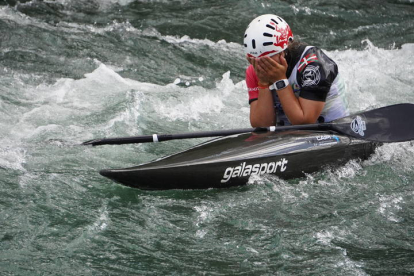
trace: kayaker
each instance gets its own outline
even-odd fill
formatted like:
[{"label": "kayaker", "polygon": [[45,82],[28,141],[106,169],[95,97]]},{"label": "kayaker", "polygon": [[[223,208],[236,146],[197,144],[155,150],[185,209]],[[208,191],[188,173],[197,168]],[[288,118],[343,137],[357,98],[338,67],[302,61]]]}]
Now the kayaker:
[{"label": "kayaker", "polygon": [[253,127],[266,127],[274,125],[305,124],[321,122],[328,122],[349,115],[347,103],[345,96],[345,85],[338,72],[338,65],[324,53],[320,48],[303,43],[294,41],[292,32],[287,22],[277,15],[267,14],[255,18],[247,27],[244,37],[244,49],[250,64],[246,71],[246,83],[248,88],[250,109],[250,122]]}]

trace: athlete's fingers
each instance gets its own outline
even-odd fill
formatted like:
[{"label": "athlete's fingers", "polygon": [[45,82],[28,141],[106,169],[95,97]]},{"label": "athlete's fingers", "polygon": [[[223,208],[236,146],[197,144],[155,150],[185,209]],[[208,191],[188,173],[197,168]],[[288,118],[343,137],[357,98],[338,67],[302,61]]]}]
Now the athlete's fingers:
[{"label": "athlete's fingers", "polygon": [[255,71],[257,71],[258,68],[257,61],[256,59],[251,59],[251,63]]},{"label": "athlete's fingers", "polygon": [[268,56],[267,56],[263,58],[263,62],[269,66],[274,66],[278,63],[270,57]]},{"label": "athlete's fingers", "polygon": [[262,60],[263,63],[263,67],[266,68],[267,71],[272,72],[283,70],[284,67],[278,62],[272,58],[268,57],[266,57],[266,58]]},{"label": "athlete's fingers", "polygon": [[284,56],[282,54],[280,57],[281,65],[286,68],[287,68],[288,65],[286,60]]},{"label": "athlete's fingers", "polygon": [[256,58],[249,57],[251,56],[246,55],[246,59],[252,66],[253,64],[253,63],[255,59]]},{"label": "athlete's fingers", "polygon": [[257,62],[255,69],[256,74],[259,80],[263,83],[269,82],[269,79],[267,71],[259,64]]},{"label": "athlete's fingers", "polygon": [[264,69],[266,70],[270,70],[275,66],[275,62],[269,57],[263,57],[259,59],[259,62]]},{"label": "athlete's fingers", "polygon": [[256,68],[255,68],[259,73],[264,74],[268,72],[268,67],[263,64],[264,63],[259,60],[257,60],[256,63]]}]

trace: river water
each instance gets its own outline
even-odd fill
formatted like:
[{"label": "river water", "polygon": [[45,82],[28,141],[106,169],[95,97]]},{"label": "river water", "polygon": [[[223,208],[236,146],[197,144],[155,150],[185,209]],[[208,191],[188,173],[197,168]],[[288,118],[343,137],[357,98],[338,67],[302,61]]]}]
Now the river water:
[{"label": "river water", "polygon": [[226,129],[249,127],[249,108],[244,76],[246,66],[241,43],[246,26],[256,16],[266,13],[278,14],[288,21],[297,39],[319,46],[337,62],[348,87],[348,99],[352,112],[405,102],[414,103],[414,2],[410,0],[367,1],[317,0],[260,1],[142,0],[105,0],[2,1],[0,8],[0,275],[414,275],[414,144],[410,142],[383,145],[366,161],[353,160],[342,167],[321,172],[287,182],[271,176],[251,179],[247,186],[221,190],[148,192],[124,187],[100,176],[99,169],[132,166],[182,150],[206,140],[194,139],[151,144],[91,147],[79,146],[81,142],[95,138]]}]

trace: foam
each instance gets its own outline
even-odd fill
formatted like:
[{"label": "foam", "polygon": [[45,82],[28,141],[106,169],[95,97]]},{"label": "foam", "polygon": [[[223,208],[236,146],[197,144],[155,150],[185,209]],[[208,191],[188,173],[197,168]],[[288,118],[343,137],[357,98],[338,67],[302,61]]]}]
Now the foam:
[{"label": "foam", "polygon": [[411,58],[414,54],[414,44],[404,44],[401,49],[392,49],[388,50],[375,47],[372,42],[367,39],[361,42],[366,46],[364,50],[355,50],[351,49],[343,51],[334,51],[328,52],[328,55],[338,63],[340,73],[343,77],[346,83],[349,97],[348,98],[350,106],[352,112],[363,110],[375,107],[405,102],[414,102],[414,94],[412,88],[414,85],[414,79],[411,73],[414,69],[414,64]]},{"label": "foam", "polygon": [[[230,77],[230,72],[224,73],[221,81],[217,82],[216,88],[207,89],[197,85],[203,80],[202,76],[195,77],[199,82],[192,82],[190,87],[182,87],[176,82],[165,85],[157,85],[124,78],[116,72],[117,68],[113,68],[95,60],[97,67],[93,72],[85,74],[84,78],[77,80],[66,78],[58,79],[54,85],[43,84],[33,88],[27,88],[23,93],[28,107],[23,109],[22,114],[16,114],[19,118],[18,123],[11,127],[10,133],[17,139],[43,137],[44,132],[60,134],[67,126],[82,129],[89,134],[94,131],[103,131],[108,135],[116,135],[119,128],[127,130],[125,134],[136,134],[140,124],[145,125],[146,120],[175,122],[173,121],[195,122],[200,121],[209,116],[220,122],[221,112],[238,107],[246,102],[243,95],[233,99],[235,92],[239,93],[244,84],[241,82],[234,84]],[[247,122],[248,113],[246,109],[244,116],[239,116],[243,122]],[[97,117],[92,128],[89,120]]]},{"label": "foam", "polygon": [[339,246],[335,245],[334,240],[342,240],[351,234],[348,230],[338,228],[337,226],[333,226],[326,229],[320,231],[314,234],[314,238],[315,238],[317,242],[325,247],[329,247],[336,250],[342,254],[332,254],[332,262],[334,262],[334,266],[341,269],[341,271],[346,271],[355,275],[367,275],[362,268],[364,266],[364,262],[354,260],[348,256],[346,249]]},{"label": "foam", "polygon": [[398,194],[396,195],[389,196],[385,195],[379,195],[379,205],[378,209],[377,209],[381,216],[385,217],[388,220],[392,222],[396,222],[397,223],[403,221],[403,218],[398,216],[398,212],[402,210],[401,204],[405,203],[402,196],[399,196]]},{"label": "foam", "polygon": [[[1,146],[0,149],[0,168],[16,170],[21,171],[27,171],[24,167],[25,162],[26,164],[27,154],[27,150],[21,147]],[[5,144],[3,140],[1,144]]]}]

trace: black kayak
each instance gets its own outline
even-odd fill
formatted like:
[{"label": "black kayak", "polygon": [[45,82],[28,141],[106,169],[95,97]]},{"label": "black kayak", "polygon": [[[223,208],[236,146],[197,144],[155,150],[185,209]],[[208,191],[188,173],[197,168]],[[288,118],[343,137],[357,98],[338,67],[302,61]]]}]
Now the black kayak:
[{"label": "black kayak", "polygon": [[328,131],[309,131],[298,130],[294,131],[239,134],[216,139],[203,143],[185,151],[130,168],[101,170],[100,174],[126,186],[147,190],[192,189],[224,188],[246,184],[251,176],[257,175],[272,174],[282,179],[298,178],[325,168],[333,168],[344,164],[352,159],[366,159],[374,152],[378,143],[358,139]]}]

